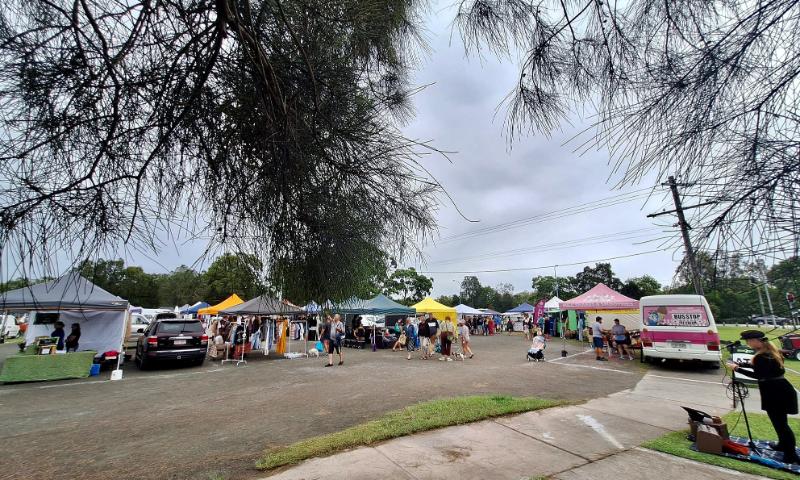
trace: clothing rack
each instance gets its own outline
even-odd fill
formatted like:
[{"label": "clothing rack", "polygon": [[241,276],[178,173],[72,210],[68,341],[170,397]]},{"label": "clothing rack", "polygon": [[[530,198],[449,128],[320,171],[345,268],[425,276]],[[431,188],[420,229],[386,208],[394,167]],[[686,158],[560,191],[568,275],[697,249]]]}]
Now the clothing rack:
[{"label": "clothing rack", "polygon": [[244,358],[246,348],[245,347],[248,340],[248,326],[250,323],[249,317],[245,317],[242,322],[242,328],[243,326],[242,334],[241,353],[240,358],[230,358],[232,350],[235,354],[237,336],[236,332],[240,324],[237,321],[236,325],[232,326],[233,332],[233,338],[231,344],[231,348],[227,349],[226,354],[226,358],[221,361],[221,365],[223,365],[227,362],[236,362],[236,366],[243,364],[247,365],[247,361]]}]

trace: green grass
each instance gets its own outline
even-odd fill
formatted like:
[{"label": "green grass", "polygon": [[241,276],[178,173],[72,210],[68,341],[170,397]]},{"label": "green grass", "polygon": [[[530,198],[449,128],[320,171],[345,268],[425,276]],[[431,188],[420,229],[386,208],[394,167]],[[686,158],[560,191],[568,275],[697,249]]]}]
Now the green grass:
[{"label": "green grass", "polygon": [[[800,388],[800,374],[796,373],[792,371],[800,372],[800,361],[792,359],[784,359],[785,367],[787,368],[785,376],[795,388]],[[721,340],[735,341],[740,339],[740,333],[745,330],[751,330],[755,327],[739,327],[719,326],[718,330]],[[783,334],[786,330],[778,330],[767,335],[771,338]],[[723,348],[723,361],[729,360],[730,354]],[[763,327],[761,328],[765,333],[770,331],[773,327]],[[773,343],[780,348],[778,340],[773,340]]]},{"label": "green grass", "polygon": [[267,451],[262,459],[257,462],[257,468],[266,470],[297,463],[303,460],[326,455],[360,446],[370,445],[390,439],[428,430],[473,422],[488,418],[548,408],[564,404],[565,402],[529,397],[516,397],[497,395],[459,397],[429,401],[409,406],[403,409],[389,412],[375,420],[337,432],[308,439],[283,447]]},{"label": "green grass", "polygon": [[[775,479],[797,480],[798,476],[792,473],[781,471],[753,463],[729,458],[721,456],[697,452],[690,449],[691,443],[686,438],[688,431],[673,432],[642,444],[643,447],[713,465],[743,472]],[[749,413],[748,417],[754,438],[765,440],[778,440],[767,415]],[[745,422],[743,418],[737,423],[741,413],[733,412],[723,417],[730,428],[737,424],[730,434],[736,436],[747,437]],[[800,432],[800,419],[789,418],[790,425],[795,433]]]}]

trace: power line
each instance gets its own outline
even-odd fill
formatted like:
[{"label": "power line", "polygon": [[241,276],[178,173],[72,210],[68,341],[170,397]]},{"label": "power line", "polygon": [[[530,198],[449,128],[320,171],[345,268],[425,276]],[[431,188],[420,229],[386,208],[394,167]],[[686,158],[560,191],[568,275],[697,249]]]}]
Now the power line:
[{"label": "power line", "polygon": [[[618,232],[577,239],[553,242],[515,249],[497,251],[488,253],[463,257],[446,259],[430,262],[432,264],[446,264],[474,260],[485,260],[510,257],[526,254],[530,252],[542,252],[572,248],[580,246],[589,246],[617,241],[630,240],[644,238],[650,238],[646,241],[656,240],[661,237],[661,233],[666,233],[662,229],[655,227],[650,227],[622,232]],[[660,232],[658,235],[656,231]]]},{"label": "power line", "polygon": [[616,195],[537,215],[481,228],[459,234],[450,235],[442,238],[442,242],[466,239],[493,233],[505,231],[511,229],[538,223],[557,218],[584,213],[596,210],[647,198],[650,194],[651,188],[649,187]]},{"label": "power line", "polygon": [[420,273],[431,274],[463,274],[486,273],[493,273],[517,271],[524,271],[546,269],[551,269],[555,267],[573,266],[599,262],[633,257],[660,252],[664,252],[670,249],[668,248],[654,250],[619,256],[596,259],[570,263],[564,263],[542,266],[518,268],[499,269],[487,270],[459,271],[420,271]]}]

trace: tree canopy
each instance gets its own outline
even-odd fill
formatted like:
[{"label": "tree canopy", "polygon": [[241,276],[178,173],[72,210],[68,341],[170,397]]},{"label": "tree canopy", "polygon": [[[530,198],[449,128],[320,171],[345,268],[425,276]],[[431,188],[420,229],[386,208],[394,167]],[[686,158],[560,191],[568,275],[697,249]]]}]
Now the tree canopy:
[{"label": "tree canopy", "polygon": [[797,254],[800,235],[798,186],[800,182],[800,40],[800,21],[796,0],[751,1],[747,0],[632,0],[623,2],[594,0],[461,0],[456,20],[470,52],[488,51],[522,60],[507,101],[507,124],[512,138],[531,131],[549,134],[565,122],[579,119],[590,125],[576,140],[582,152],[596,147],[610,152],[613,169],[622,173],[622,184],[636,183],[653,172],[661,182],[674,175],[686,197],[703,206],[688,211],[694,243],[700,250],[745,250],[752,255]]},{"label": "tree canopy", "polygon": [[233,0],[205,1],[9,0],[0,5],[0,124],[0,240],[3,261],[46,265],[55,250],[77,262],[117,251],[120,246],[158,252],[165,238],[208,238],[211,250],[220,246],[258,256],[276,287],[309,297],[341,299],[358,289],[363,276],[337,273],[369,271],[373,251],[395,257],[414,252],[418,240],[431,233],[438,186],[418,163],[419,155],[432,150],[401,135],[397,126],[409,115],[407,68],[419,45],[417,3],[403,0]]}]

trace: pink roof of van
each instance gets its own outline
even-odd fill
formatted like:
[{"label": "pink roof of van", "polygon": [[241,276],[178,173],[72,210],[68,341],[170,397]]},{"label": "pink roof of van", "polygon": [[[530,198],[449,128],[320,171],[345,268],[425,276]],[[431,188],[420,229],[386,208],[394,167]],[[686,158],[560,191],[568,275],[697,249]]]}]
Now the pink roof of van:
[{"label": "pink roof of van", "polygon": [[633,309],[639,309],[639,301],[627,297],[613,290],[604,284],[600,283],[593,288],[581,295],[573,299],[566,301],[560,303],[560,310],[605,310],[618,309],[622,310]]}]

